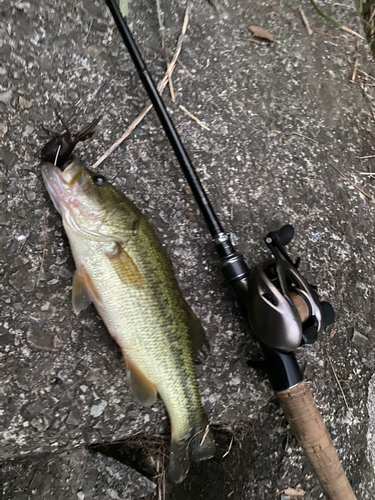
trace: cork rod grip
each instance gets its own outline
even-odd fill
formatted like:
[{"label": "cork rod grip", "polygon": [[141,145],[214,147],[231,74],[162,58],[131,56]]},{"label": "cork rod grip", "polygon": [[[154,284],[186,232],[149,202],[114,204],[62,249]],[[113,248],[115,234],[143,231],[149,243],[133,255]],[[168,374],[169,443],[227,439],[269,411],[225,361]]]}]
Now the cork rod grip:
[{"label": "cork rod grip", "polygon": [[321,415],[316,405],[306,381],[302,381],[300,384],[287,390],[276,393],[280,402],[282,408],[291,428],[303,450],[313,467],[321,485],[329,500],[357,500],[339,460]]}]

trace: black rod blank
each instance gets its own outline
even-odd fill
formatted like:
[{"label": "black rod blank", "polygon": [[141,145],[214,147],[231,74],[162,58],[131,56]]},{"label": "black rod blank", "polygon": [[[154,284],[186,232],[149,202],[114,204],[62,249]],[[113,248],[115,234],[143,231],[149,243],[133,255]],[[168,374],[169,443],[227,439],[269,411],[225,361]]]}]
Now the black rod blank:
[{"label": "black rod blank", "polygon": [[114,19],[119,31],[128,50],[139,74],[141,80],[148,94],[156,112],[166,133],[192,191],[194,196],[205,219],[212,237],[215,239],[223,235],[224,231],[215,213],[193,166],[183,145],[163,102],[149,73],[125,20],[122,15],[116,0],[105,0],[108,6]]}]

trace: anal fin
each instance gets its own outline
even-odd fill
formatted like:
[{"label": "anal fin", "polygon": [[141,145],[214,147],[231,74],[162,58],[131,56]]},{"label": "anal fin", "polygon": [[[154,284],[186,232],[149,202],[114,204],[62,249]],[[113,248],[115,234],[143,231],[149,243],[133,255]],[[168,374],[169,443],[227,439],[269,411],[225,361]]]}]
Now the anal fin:
[{"label": "anal fin", "polygon": [[145,406],[150,406],[155,402],[157,398],[157,394],[156,385],[147,378],[141,371],[138,367],[127,358],[125,358],[126,365],[126,369],[128,381],[132,389],[135,396],[139,402]]},{"label": "anal fin", "polygon": [[186,309],[188,314],[189,320],[189,330],[191,338],[192,344],[192,355],[194,362],[199,363],[205,360],[209,352],[209,344],[205,332],[199,319],[188,304],[186,304]]}]

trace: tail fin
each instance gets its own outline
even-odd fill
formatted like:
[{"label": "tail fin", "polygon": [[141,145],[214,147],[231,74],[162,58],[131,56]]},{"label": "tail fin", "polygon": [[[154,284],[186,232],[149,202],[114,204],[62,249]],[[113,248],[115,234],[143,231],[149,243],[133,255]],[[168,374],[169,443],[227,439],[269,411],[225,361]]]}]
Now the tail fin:
[{"label": "tail fin", "polygon": [[172,436],[168,472],[168,476],[170,480],[177,484],[182,482],[187,476],[190,466],[190,460],[196,462],[212,458],[215,453],[216,445],[211,432],[209,430],[207,419],[205,418],[202,423],[201,427],[192,432],[189,439],[179,440],[174,440]]},{"label": "tail fin", "polygon": [[188,473],[190,467],[190,463],[188,449],[188,440],[178,441],[172,439],[170,450],[169,464],[168,469],[168,476],[171,481],[177,484],[181,483],[186,477]]},{"label": "tail fin", "polygon": [[216,445],[208,424],[202,428],[191,438],[189,446],[189,451],[190,457],[193,462],[196,462],[209,459],[213,457],[216,449]]}]

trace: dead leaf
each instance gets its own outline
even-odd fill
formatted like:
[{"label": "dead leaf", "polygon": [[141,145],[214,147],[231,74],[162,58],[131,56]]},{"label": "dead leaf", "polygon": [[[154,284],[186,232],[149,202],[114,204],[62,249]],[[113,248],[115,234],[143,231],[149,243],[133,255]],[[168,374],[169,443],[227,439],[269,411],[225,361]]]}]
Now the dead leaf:
[{"label": "dead leaf", "polygon": [[305,494],[305,491],[300,488],[294,489],[295,488],[288,487],[284,492],[288,499],[293,500],[295,500],[303,498]]},{"label": "dead leaf", "polygon": [[332,329],[330,332],[330,338],[333,338],[336,334],[337,333],[335,329]]},{"label": "dead leaf", "polygon": [[265,39],[271,42],[275,41],[274,40],[274,35],[268,31],[268,30],[258,26],[254,26],[252,24],[249,28],[253,34],[254,36]]}]

